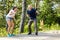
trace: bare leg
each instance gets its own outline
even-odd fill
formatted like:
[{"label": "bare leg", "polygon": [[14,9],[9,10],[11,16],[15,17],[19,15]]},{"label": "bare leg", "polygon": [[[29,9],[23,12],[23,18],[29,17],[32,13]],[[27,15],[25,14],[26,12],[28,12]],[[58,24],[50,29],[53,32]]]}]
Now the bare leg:
[{"label": "bare leg", "polygon": [[13,33],[14,25],[14,21],[12,19],[11,24],[11,35]]},{"label": "bare leg", "polygon": [[10,34],[11,22],[10,20],[7,21],[8,27],[7,31],[8,33],[9,34]]}]

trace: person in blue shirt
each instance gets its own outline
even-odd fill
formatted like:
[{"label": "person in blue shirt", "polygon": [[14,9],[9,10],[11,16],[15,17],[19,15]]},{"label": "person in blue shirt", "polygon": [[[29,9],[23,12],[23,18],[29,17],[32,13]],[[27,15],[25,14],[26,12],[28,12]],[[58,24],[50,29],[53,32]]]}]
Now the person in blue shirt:
[{"label": "person in blue shirt", "polygon": [[33,5],[28,5],[28,9],[27,12],[29,19],[28,25],[29,29],[29,31],[28,35],[32,34],[31,33],[31,25],[33,21],[34,23],[35,31],[35,35],[38,35],[38,29],[37,24],[37,20],[36,15],[37,17],[36,9],[31,6]]}]

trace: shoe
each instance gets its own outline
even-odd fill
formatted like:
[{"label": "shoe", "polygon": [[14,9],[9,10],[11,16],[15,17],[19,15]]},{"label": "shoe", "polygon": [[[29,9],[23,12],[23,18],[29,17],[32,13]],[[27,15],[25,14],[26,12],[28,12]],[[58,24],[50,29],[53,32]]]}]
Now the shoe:
[{"label": "shoe", "polygon": [[16,36],[14,34],[8,34],[8,37]]},{"label": "shoe", "polygon": [[38,35],[38,33],[35,33],[35,35]]},{"label": "shoe", "polygon": [[13,34],[11,34],[11,36],[16,36]]},{"label": "shoe", "polygon": [[8,37],[12,37],[11,34],[8,34]]},{"label": "shoe", "polygon": [[31,33],[28,33],[28,35],[31,35]]}]

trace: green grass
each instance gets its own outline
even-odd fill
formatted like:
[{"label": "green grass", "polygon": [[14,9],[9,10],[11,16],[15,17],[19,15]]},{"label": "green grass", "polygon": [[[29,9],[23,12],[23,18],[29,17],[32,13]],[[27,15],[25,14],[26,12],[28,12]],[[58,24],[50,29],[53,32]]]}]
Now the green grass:
[{"label": "green grass", "polygon": [[[0,28],[0,37],[8,36],[7,35],[7,33],[6,28]],[[15,28],[17,29],[14,29],[14,34],[19,34],[19,28]]]},{"label": "green grass", "polygon": [[[50,26],[44,25],[44,29],[43,33],[44,31],[55,30],[60,30],[60,26],[57,24],[53,25],[53,24]],[[3,28],[0,28],[0,37],[8,36],[7,35],[6,28],[5,27],[1,27]],[[13,33],[16,35],[19,34],[19,28],[15,28]],[[24,33],[28,33],[28,25],[25,25],[24,29]],[[32,23],[31,29],[32,27],[32,32],[34,32],[34,25]],[[40,29],[39,31],[41,31]],[[39,25],[39,27],[40,27],[40,26]]]}]

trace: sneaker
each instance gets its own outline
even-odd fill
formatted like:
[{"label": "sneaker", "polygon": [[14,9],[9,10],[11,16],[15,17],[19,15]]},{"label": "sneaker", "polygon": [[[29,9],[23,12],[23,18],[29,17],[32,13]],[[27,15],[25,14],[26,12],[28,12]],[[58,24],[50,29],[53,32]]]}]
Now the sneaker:
[{"label": "sneaker", "polygon": [[31,33],[28,33],[28,35],[31,35]]},{"label": "sneaker", "polygon": [[13,34],[11,34],[11,36],[16,36]]},{"label": "sneaker", "polygon": [[8,34],[8,37],[12,37],[11,34]]},{"label": "sneaker", "polygon": [[38,33],[35,33],[35,35],[38,35]]}]

